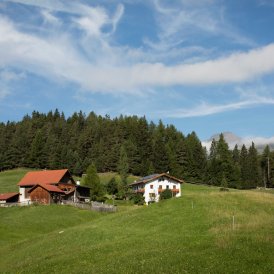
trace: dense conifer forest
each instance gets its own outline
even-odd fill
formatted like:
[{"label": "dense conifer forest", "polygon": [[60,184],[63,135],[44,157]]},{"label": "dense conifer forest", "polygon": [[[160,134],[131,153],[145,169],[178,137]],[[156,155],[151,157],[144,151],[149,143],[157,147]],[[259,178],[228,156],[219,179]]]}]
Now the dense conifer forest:
[{"label": "dense conifer forest", "polygon": [[34,111],[31,116],[26,116],[19,122],[0,123],[0,171],[24,166],[32,168],[45,169],[57,169],[68,168],[74,175],[81,175],[92,162],[99,172],[118,171],[122,161],[126,163],[128,172],[140,176],[155,173],[169,172],[173,175],[192,183],[203,183],[225,187],[248,188],[263,186],[274,187],[274,153],[266,146],[263,153],[259,155],[254,144],[249,147],[244,146],[230,150],[221,133],[219,141],[213,140],[209,152],[204,148],[195,132],[185,135],[177,130],[173,125],[164,125],[160,120],[158,124],[149,121],[144,117],[131,116],[131,117],[122,116],[112,119],[108,116],[103,117],[92,112],[88,116],[81,112],[75,113],[70,117],[66,118],[64,114],[56,110],[45,114]]}]

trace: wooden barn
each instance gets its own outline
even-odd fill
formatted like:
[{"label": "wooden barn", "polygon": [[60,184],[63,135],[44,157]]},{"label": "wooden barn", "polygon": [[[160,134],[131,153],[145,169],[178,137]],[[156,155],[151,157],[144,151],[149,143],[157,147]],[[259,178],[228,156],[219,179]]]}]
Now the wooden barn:
[{"label": "wooden barn", "polygon": [[21,180],[18,184],[19,188],[20,196],[20,202],[23,203],[31,201],[40,203],[45,204],[56,203],[60,203],[64,200],[70,200],[76,202],[80,201],[85,202],[89,201],[90,195],[90,188],[76,184],[73,178],[67,168],[62,170],[50,170],[36,171],[28,172]]},{"label": "wooden barn", "polygon": [[57,187],[53,185],[41,184],[37,184],[28,191],[30,194],[30,200],[33,202],[37,202],[43,204],[59,203],[62,199],[61,195],[65,193]]}]

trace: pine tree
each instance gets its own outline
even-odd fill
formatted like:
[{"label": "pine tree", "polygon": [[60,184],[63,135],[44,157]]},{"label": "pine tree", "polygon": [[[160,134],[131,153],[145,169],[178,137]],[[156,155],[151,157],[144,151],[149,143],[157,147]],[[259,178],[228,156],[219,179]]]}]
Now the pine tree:
[{"label": "pine tree", "polygon": [[249,187],[255,187],[261,185],[261,179],[259,167],[258,157],[258,153],[253,142],[249,149],[248,153],[248,157],[249,177]]},{"label": "pine tree", "polygon": [[248,188],[249,182],[248,183],[249,177],[248,154],[247,148],[244,144],[241,149],[240,158],[241,176],[241,182],[240,187],[243,188]]},{"label": "pine tree", "polygon": [[154,164],[155,171],[156,173],[160,173],[167,172],[168,170],[168,160],[166,148],[165,128],[162,122],[163,121],[160,121],[158,126],[155,131],[154,138],[153,154],[154,158],[153,162]]},{"label": "pine tree", "polygon": [[190,133],[192,134],[187,135],[186,139],[186,143],[188,152],[188,156],[187,158],[188,164],[187,171],[189,179],[192,182],[199,182],[197,183],[203,182],[204,178],[205,178],[206,162],[206,153],[202,145],[195,132]]},{"label": "pine tree", "polygon": [[237,180],[238,179],[236,175],[237,175],[235,168],[233,164],[232,154],[224,138],[223,134],[220,134],[219,139],[218,141],[213,140],[212,143],[210,151],[209,160],[209,169],[208,167],[209,179],[212,184],[220,186],[223,179],[227,180],[228,184],[230,187],[235,185]]},{"label": "pine tree", "polygon": [[103,186],[101,185],[99,175],[98,177],[96,166],[92,163],[88,168],[86,172],[86,175],[84,179],[84,185],[90,187],[90,196],[92,201],[101,201],[102,198],[104,194],[103,190]]},{"label": "pine tree", "polygon": [[45,147],[45,142],[44,133],[41,131],[43,130],[37,130],[35,137],[31,145],[30,159],[29,159],[31,167],[38,168],[45,168],[47,165],[47,160],[45,156],[44,145]]},{"label": "pine tree", "polygon": [[109,194],[115,195],[117,194],[119,190],[118,188],[118,184],[115,178],[116,177],[112,177],[110,181],[107,183],[106,188],[106,189]]},{"label": "pine tree", "polygon": [[122,144],[120,151],[120,155],[118,164],[117,169],[121,178],[121,180],[124,185],[127,185],[128,170],[129,170],[128,160],[125,148]]},{"label": "pine tree", "polygon": [[272,159],[270,149],[268,144],[267,146],[265,146],[264,150],[261,157],[261,166],[263,181],[264,186],[268,187],[272,186],[272,182],[271,182],[273,177],[271,176],[272,174],[271,169],[272,171]]}]

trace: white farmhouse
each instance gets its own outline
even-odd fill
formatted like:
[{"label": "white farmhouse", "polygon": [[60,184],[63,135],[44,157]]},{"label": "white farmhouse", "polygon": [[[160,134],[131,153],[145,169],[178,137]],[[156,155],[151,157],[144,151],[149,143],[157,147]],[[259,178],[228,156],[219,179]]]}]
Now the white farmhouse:
[{"label": "white farmhouse", "polygon": [[145,203],[148,204],[151,202],[158,202],[160,197],[160,193],[166,189],[170,189],[172,192],[174,197],[180,197],[181,195],[181,184],[185,182],[166,173],[161,173],[163,174],[155,174],[144,177],[135,182],[129,185],[134,192],[143,194],[143,195],[145,199]]}]

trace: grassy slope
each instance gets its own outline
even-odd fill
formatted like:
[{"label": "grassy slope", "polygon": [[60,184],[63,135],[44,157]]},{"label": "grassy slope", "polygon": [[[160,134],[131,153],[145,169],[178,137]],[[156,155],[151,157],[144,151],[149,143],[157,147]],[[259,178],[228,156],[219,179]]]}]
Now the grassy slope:
[{"label": "grassy slope", "polygon": [[[32,169],[23,168],[20,168],[11,170],[8,171],[0,172],[0,193],[9,192],[18,192],[18,189],[17,184],[23,177],[27,172],[31,170]],[[109,172],[107,173],[99,173],[99,176],[101,181],[104,185],[108,183],[111,179],[111,178],[115,177],[116,181],[120,183],[120,177],[117,173]],[[137,176],[129,175],[128,180],[129,183],[131,183],[138,178]],[[75,176],[75,180],[79,180],[82,178],[76,177]]]},{"label": "grassy slope", "polygon": [[[212,187],[196,186],[185,184],[183,197],[166,201],[146,207],[132,207],[128,210],[119,212],[115,214],[102,215],[63,206],[41,206],[25,208],[0,208],[0,266],[1,272],[16,273],[150,273],[273,273],[274,265],[274,195],[249,191],[235,191],[227,193],[220,193],[217,189]],[[236,219],[235,231],[232,230],[232,218],[234,214]],[[65,231],[60,234],[60,230]]]},{"label": "grassy slope", "polygon": [[0,172],[0,193],[11,192],[18,192],[18,188],[17,184],[21,179],[30,169],[24,168],[20,168],[16,169],[7,171]]}]

